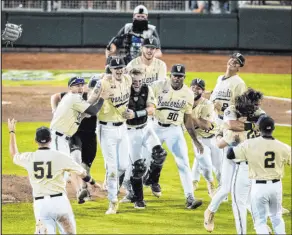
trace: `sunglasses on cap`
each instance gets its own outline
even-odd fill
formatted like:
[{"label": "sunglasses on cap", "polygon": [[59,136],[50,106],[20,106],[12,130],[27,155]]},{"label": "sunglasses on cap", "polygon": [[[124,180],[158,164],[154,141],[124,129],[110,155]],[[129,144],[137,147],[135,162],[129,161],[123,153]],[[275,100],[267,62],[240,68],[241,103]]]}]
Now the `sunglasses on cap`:
[{"label": "sunglasses on cap", "polygon": [[69,87],[76,85],[83,84],[85,84],[85,80],[82,78],[77,78],[73,80],[72,80],[70,84],[69,83]]}]

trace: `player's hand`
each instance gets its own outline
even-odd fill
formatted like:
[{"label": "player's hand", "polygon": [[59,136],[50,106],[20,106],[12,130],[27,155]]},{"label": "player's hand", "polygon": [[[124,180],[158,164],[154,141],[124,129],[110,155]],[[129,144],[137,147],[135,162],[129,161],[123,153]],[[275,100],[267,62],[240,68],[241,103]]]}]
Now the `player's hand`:
[{"label": "player's hand", "polygon": [[241,117],[237,119],[239,120],[237,121],[243,122],[243,123],[247,121],[247,117]]},{"label": "player's hand", "polygon": [[214,103],[214,111],[215,109],[216,113],[220,113],[221,111],[221,107],[222,109],[221,104],[220,102],[216,100]]},{"label": "player's hand", "polygon": [[9,132],[14,131],[15,133],[16,123],[17,122],[14,118],[12,119],[8,119],[8,128]]},{"label": "player's hand", "polygon": [[129,109],[128,109],[122,114],[123,118],[127,119],[131,119],[135,118],[135,112],[133,110]]},{"label": "player's hand", "polygon": [[203,145],[199,142],[195,143],[195,145],[197,149],[200,154],[203,154],[204,150],[204,149]]}]

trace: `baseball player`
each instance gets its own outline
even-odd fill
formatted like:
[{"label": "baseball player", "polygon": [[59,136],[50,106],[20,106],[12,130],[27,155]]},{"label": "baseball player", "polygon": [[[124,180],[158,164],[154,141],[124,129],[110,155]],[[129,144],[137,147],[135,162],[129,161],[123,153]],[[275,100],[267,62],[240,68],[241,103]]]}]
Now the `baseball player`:
[{"label": "baseball player", "polygon": [[213,169],[220,185],[221,168],[222,156],[219,149],[216,145],[215,140],[215,129],[216,124],[214,121],[215,117],[214,106],[212,102],[205,98],[203,96],[205,89],[205,81],[201,79],[197,78],[192,80],[191,84],[191,88],[195,95],[192,116],[196,124],[196,132],[199,140],[202,144],[204,148],[203,154],[201,155],[193,143],[195,158],[192,170],[193,176],[194,186],[195,188],[200,177],[200,169],[203,175],[207,182],[208,191],[210,198],[213,195],[215,188],[213,176]]},{"label": "baseball player", "polygon": [[9,148],[12,159],[15,164],[25,168],[28,173],[30,182],[33,190],[34,206],[34,212],[36,223],[36,230],[35,234],[56,234],[56,227],[58,227],[60,234],[76,234],[76,225],[74,215],[66,191],[66,183],[63,176],[65,171],[73,172],[95,187],[99,187],[93,178],[88,175],[84,169],[67,155],[61,152],[50,149],[50,144],[52,140],[50,129],[43,127],[37,128],[36,133],[35,140],[39,148],[34,152],[19,153],[16,141],[15,126],[17,121],[8,119],[8,127],[10,135],[10,143]]},{"label": "baseball player", "polygon": [[110,91],[113,95],[110,99],[106,100],[99,113],[98,116],[99,123],[97,132],[103,156],[104,156],[106,166],[108,198],[109,200],[109,208],[106,212],[106,214],[116,214],[118,207],[118,199],[117,197],[119,185],[119,179],[125,172],[129,164],[129,143],[126,123],[126,119],[122,115],[127,109],[129,101],[132,81],[131,77],[123,73],[123,71],[125,64],[121,57],[116,57],[111,60],[110,65],[111,75],[106,75],[100,82],[101,89]]},{"label": "baseball player", "polygon": [[[90,174],[90,168],[95,158],[96,153],[97,149],[97,145],[96,134],[95,134],[97,119],[96,114],[87,118],[84,118],[81,122],[76,133],[69,139],[70,155],[75,159],[81,159],[82,161],[81,165],[86,169],[87,173]],[[51,96],[51,103],[52,111],[56,110],[56,108],[61,100],[68,92],[61,92],[63,93],[58,93]],[[87,184],[83,182],[82,185],[82,190],[80,187],[80,193],[78,193],[78,203],[81,204],[85,202],[84,198],[89,196],[87,188]],[[88,92],[81,93],[83,99],[86,100],[93,88],[95,87],[97,80],[96,76],[93,76],[90,80],[88,84]],[[82,92],[82,89],[79,90]]]},{"label": "baseball player", "polygon": [[165,80],[167,76],[167,68],[165,62],[159,59],[155,58],[156,51],[157,51],[159,47],[159,43],[157,38],[153,37],[150,37],[145,39],[142,44],[142,50],[141,48],[142,54],[138,57],[132,60],[126,67],[127,71],[131,71],[134,68],[138,69],[142,71],[144,76],[142,81],[144,85],[145,84],[150,85],[154,82],[158,80]]},{"label": "baseball player", "polygon": [[[263,97],[262,93],[250,88],[240,96],[236,97],[235,104],[228,107],[224,112],[224,117],[223,134],[217,137],[219,147],[223,148],[229,145],[233,145],[235,141],[240,143],[247,139],[258,137],[259,133],[254,126],[256,121],[260,116],[266,113],[260,109],[260,104]],[[250,198],[250,190],[251,182],[248,178],[248,167],[247,162],[237,162],[235,166],[231,187],[232,203],[233,212],[236,224],[237,234],[246,234],[247,211]],[[239,126],[242,127],[242,131],[235,131],[227,124],[233,121],[237,121]],[[208,210],[206,214],[210,213]],[[228,176],[232,178],[232,175]]]},{"label": "baseball player", "polygon": [[252,181],[251,194],[251,207],[254,224],[257,234],[269,234],[269,231],[267,227],[267,218],[270,217],[275,234],[286,234],[284,221],[282,217],[282,187],[281,178],[283,177],[285,164],[291,165],[291,147],[275,139],[272,135],[275,128],[274,120],[267,116],[262,116],[259,120],[259,129],[261,133],[261,137],[247,140],[233,148],[229,148],[227,154],[227,158],[232,160],[235,159],[241,161],[248,161],[249,177]]},{"label": "baseball player", "polygon": [[143,81],[143,74],[140,70],[132,69],[130,75],[132,78],[132,83],[130,99],[127,111],[123,115],[127,120],[128,133],[130,142],[130,154],[132,165],[127,171],[125,181],[130,180],[134,195],[128,195],[124,198],[123,202],[130,200],[135,202],[135,208],[144,209],[146,205],[143,199],[143,183],[142,177],[145,173],[147,168],[145,161],[146,160],[141,151],[143,145],[151,154],[151,162],[149,180],[151,179],[151,188],[154,195],[160,198],[161,194],[160,190],[156,191],[158,180],[162,166],[167,154],[165,150],[163,149],[159,140],[151,126],[147,124],[148,115],[153,115],[156,103],[152,89],[141,81]]},{"label": "baseball player", "polygon": [[[83,92],[84,83],[85,83],[84,79],[80,77],[72,77],[68,83],[69,91],[62,99],[56,108],[53,112],[53,117],[51,122],[50,127],[52,134],[52,139],[51,148],[65,153],[66,154],[70,154],[69,144],[69,140],[76,132],[81,122],[82,112],[90,115],[95,115],[101,108],[104,102],[104,100],[108,98],[110,94],[105,91],[102,92],[98,101],[94,104],[90,104],[83,99],[81,95]],[[80,192],[79,187],[81,184],[80,180],[73,175],[72,175],[71,179],[74,187],[76,191],[76,193]],[[71,156],[79,165],[82,161],[80,155],[75,154]]]},{"label": "baseball player", "polygon": [[[156,37],[160,46],[159,37],[155,26],[148,23],[148,11],[146,7],[142,5],[138,5],[134,10],[133,15],[133,22],[125,24],[125,26],[121,28],[117,35],[111,40],[106,48],[106,54],[107,62],[108,64],[111,56],[118,55],[124,57],[125,64],[127,64],[133,59],[140,56],[140,51],[143,40],[152,36]],[[157,49],[155,55],[156,57],[160,57],[162,54],[160,49]]]},{"label": "baseball player", "polygon": [[203,153],[203,146],[197,139],[192,117],[192,109],[194,101],[194,93],[184,84],[185,74],[185,67],[181,64],[177,64],[172,66],[171,74],[171,78],[164,81],[158,81],[152,85],[153,87],[155,97],[157,100],[157,107],[155,113],[155,120],[153,124],[154,129],[162,144],[165,141],[169,149],[173,153],[179,172],[181,181],[186,199],[186,207],[189,209],[194,209],[202,205],[202,201],[194,198],[194,193],[192,181],[192,173],[189,164],[187,144],[186,143],[181,125],[184,123],[187,130],[194,142],[200,153]]}]

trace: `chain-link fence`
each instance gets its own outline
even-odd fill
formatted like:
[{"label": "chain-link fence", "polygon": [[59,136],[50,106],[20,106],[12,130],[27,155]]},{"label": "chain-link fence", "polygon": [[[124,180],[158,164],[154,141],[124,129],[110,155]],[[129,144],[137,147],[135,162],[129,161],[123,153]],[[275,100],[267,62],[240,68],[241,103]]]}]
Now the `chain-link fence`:
[{"label": "chain-link fence", "polygon": [[136,6],[141,5],[147,6],[146,7],[147,9],[152,12],[174,12],[172,11],[181,12],[185,12],[189,11],[189,1],[185,1],[181,0],[182,1],[127,1],[127,8],[126,8],[128,12],[132,12]]},{"label": "chain-link fence", "polygon": [[46,1],[37,0],[31,1],[33,0],[20,0],[18,1],[12,0],[8,1],[1,1],[2,5],[2,10],[16,10],[23,11],[21,10],[32,11],[42,11],[44,10],[44,6],[47,4]]}]

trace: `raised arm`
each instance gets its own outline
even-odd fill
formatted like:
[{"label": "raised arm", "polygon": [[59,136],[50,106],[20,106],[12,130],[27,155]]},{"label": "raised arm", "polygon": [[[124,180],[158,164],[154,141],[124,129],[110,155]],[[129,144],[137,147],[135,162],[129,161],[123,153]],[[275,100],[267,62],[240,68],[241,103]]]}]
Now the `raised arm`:
[{"label": "raised arm", "polygon": [[19,153],[18,150],[17,144],[16,140],[15,129],[16,120],[14,119],[8,119],[8,127],[10,136],[10,140],[9,147],[10,156],[12,159],[13,161],[14,156]]}]

